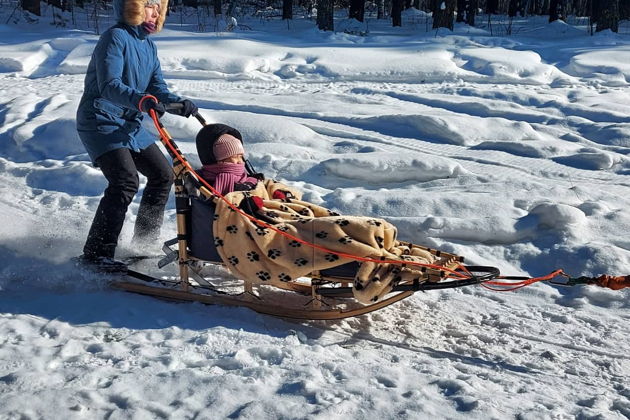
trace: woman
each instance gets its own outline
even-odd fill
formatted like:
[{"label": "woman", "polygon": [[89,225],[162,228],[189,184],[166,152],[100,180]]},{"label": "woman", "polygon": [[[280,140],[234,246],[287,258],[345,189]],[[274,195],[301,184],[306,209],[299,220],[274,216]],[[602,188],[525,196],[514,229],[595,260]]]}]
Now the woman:
[{"label": "woman", "polygon": [[176,114],[187,117],[196,112],[197,108],[193,103],[170,93],[163,79],[156,48],[149,36],[160,31],[164,23],[168,0],[114,0],[114,9],[118,23],[103,34],[96,45],[86,74],[84,90],[77,112],[77,128],[79,136],[95,166],[99,167],[108,181],[108,185],[97,209],[80,260],[82,264],[104,271],[122,271],[126,269],[123,263],[114,259],[115,251],[128,207],[139,188],[139,172],[148,178],[139,208],[134,231],[134,242],[153,242],[159,235],[165,206],[173,180],[171,165],[155,143],[155,137],[142,127],[143,114],[153,109],[161,116],[165,111],[165,104],[182,103]]}]

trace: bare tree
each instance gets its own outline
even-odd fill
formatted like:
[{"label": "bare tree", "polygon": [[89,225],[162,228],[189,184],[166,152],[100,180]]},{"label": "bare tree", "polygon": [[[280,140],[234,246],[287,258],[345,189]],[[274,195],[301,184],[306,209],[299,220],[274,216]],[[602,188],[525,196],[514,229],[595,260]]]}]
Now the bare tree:
[{"label": "bare tree", "polygon": [[487,0],[486,3],[486,13],[489,14],[497,14],[498,10],[499,2],[498,0]]},{"label": "bare tree", "polygon": [[563,10],[564,10],[563,0],[550,0],[549,7],[549,23],[558,20],[564,20],[565,18]]},{"label": "bare tree", "polygon": [[464,21],[466,5],[466,0],[457,0],[457,7],[456,22],[462,22]]},{"label": "bare tree", "polygon": [[509,0],[508,11],[508,16],[511,17],[515,17],[520,10],[522,13],[522,7],[521,0]]},{"label": "bare tree", "polygon": [[283,12],[282,19],[285,20],[289,20],[293,19],[293,0],[283,0]]},{"label": "bare tree", "polygon": [[398,27],[402,26],[402,12],[404,1],[405,0],[392,0],[392,8],[391,10],[392,24],[394,27]]},{"label": "bare tree", "polygon": [[475,23],[475,17],[478,1],[476,0],[457,0],[457,13],[456,22],[464,22],[473,27]]},{"label": "bare tree", "polygon": [[22,0],[21,5],[22,9],[34,14],[38,16],[41,16],[41,12],[40,1],[38,0]]},{"label": "bare tree", "polygon": [[327,31],[334,31],[334,0],[317,0],[317,25],[320,30]]},{"label": "bare tree", "polygon": [[468,0],[468,4],[467,6],[468,8],[466,14],[465,22],[470,26],[475,26],[475,18],[478,8],[478,0]]},{"label": "bare tree", "polygon": [[364,22],[365,6],[365,0],[350,0],[349,14],[349,18],[355,19],[360,22]]},{"label": "bare tree", "polygon": [[593,2],[594,15],[596,15],[596,32],[599,32],[608,29],[612,30],[614,32],[618,32],[619,14],[619,0],[601,0]]},{"label": "bare tree", "polygon": [[215,18],[217,16],[223,15],[222,14],[222,0],[213,0],[213,10]]},{"label": "bare tree", "polygon": [[433,15],[433,30],[442,27],[447,28],[452,31],[454,27],[454,20],[453,16],[455,11],[456,4],[456,0],[438,0],[437,5],[434,10]]}]

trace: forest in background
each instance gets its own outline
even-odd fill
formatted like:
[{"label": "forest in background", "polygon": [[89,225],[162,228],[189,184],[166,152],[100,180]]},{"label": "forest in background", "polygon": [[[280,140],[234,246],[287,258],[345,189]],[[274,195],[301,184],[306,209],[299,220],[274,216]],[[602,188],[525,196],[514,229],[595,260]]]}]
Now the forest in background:
[{"label": "forest in background", "polygon": [[[169,3],[169,13],[172,22],[196,22],[196,30],[201,32],[214,31],[230,31],[237,27],[241,18],[248,17],[264,20],[283,20],[289,22],[295,19],[310,19],[320,30],[336,32],[335,19],[350,19],[362,23],[369,19],[389,20],[394,27],[413,24],[430,30],[440,28],[453,29],[455,22],[463,22],[473,27],[480,26],[497,35],[513,35],[513,20],[532,16],[547,17],[549,22],[561,20],[570,24],[587,27],[591,34],[605,30],[621,33],[630,32],[630,28],[624,27],[623,22],[630,20],[630,0],[377,0],[373,1],[359,0],[174,0]],[[66,27],[90,28],[98,33],[113,23],[112,0],[0,0],[0,14],[7,23],[23,21],[36,23],[39,17],[47,14],[51,15],[53,24]],[[346,24],[341,31],[348,32]],[[246,24],[240,27],[247,29]]]}]

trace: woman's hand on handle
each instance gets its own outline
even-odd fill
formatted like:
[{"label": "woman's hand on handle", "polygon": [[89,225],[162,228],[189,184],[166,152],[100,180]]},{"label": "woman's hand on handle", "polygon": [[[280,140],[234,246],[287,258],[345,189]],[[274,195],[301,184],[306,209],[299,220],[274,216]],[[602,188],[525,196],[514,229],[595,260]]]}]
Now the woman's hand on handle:
[{"label": "woman's hand on handle", "polygon": [[176,115],[182,116],[187,118],[198,113],[198,108],[191,100],[185,99],[184,101],[169,104],[166,108],[169,113]]},{"label": "woman's hand on handle", "polygon": [[162,117],[167,110],[166,106],[162,103],[158,102],[157,101],[154,96],[148,95],[142,98],[139,103],[138,107],[142,112],[149,113],[153,109],[158,115],[158,117]]}]

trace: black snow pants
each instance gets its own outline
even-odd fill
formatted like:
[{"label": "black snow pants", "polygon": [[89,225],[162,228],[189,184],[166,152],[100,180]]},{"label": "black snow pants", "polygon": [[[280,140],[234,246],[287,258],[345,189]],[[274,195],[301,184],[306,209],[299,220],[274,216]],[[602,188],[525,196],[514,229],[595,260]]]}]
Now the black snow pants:
[{"label": "black snow pants", "polygon": [[85,256],[90,258],[105,257],[113,258],[128,207],[132,201],[139,188],[139,172],[148,178],[143,192],[136,220],[134,232],[134,241],[143,242],[158,240],[163,218],[164,211],[174,179],[171,165],[155,143],[137,153],[127,148],[113,150],[104,154],[98,158],[96,162],[109,183],[99,204],[83,250]]}]

